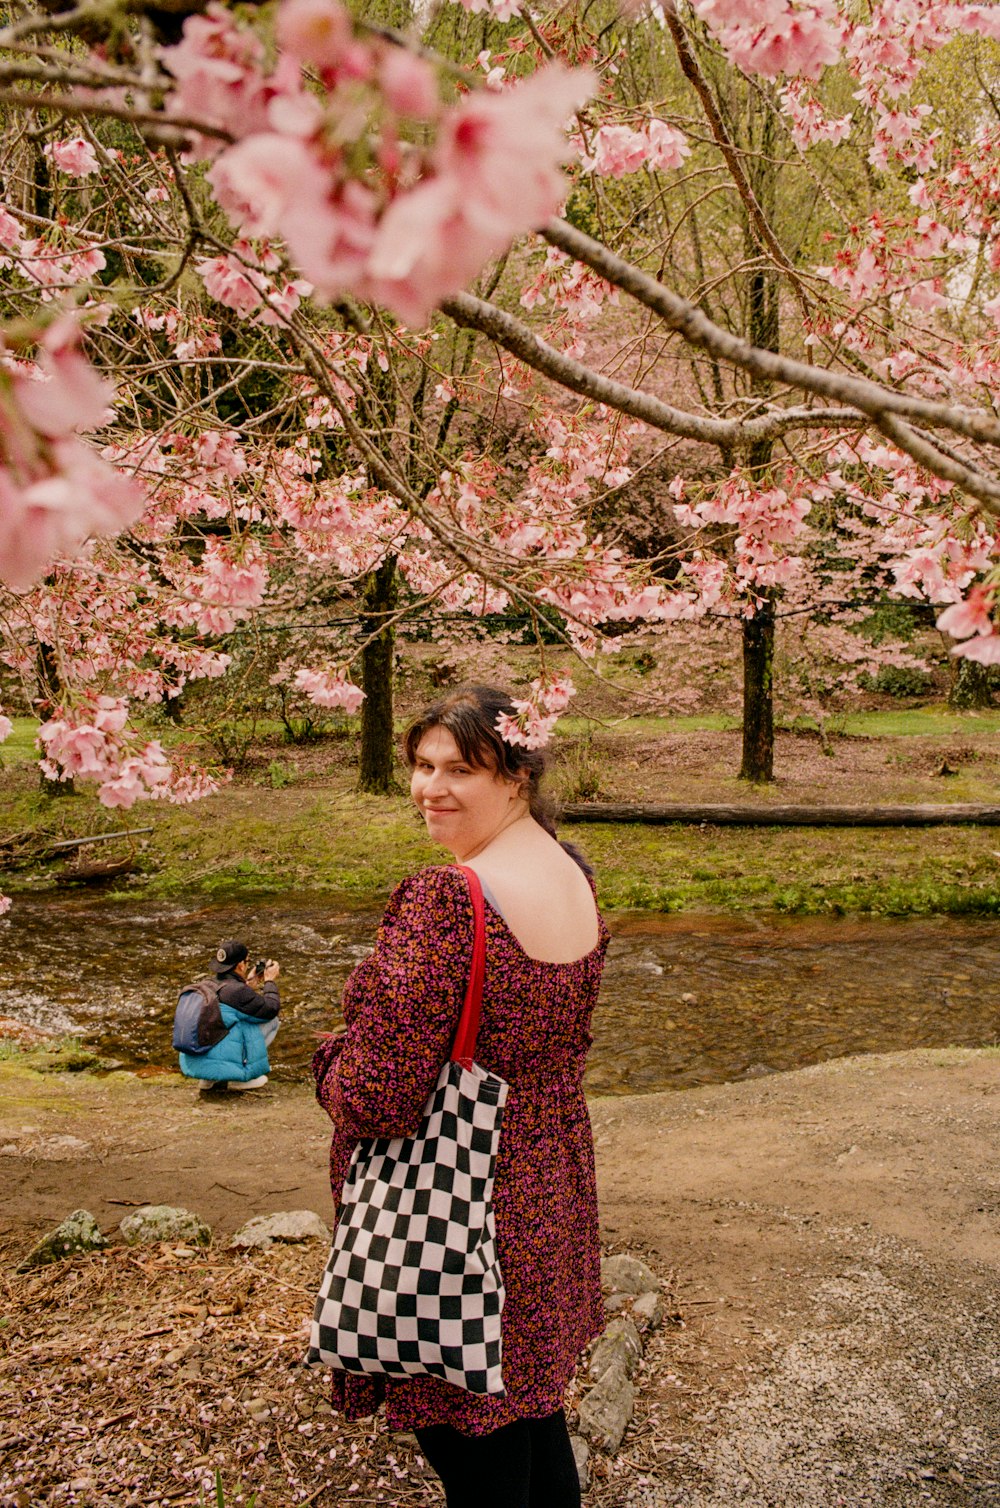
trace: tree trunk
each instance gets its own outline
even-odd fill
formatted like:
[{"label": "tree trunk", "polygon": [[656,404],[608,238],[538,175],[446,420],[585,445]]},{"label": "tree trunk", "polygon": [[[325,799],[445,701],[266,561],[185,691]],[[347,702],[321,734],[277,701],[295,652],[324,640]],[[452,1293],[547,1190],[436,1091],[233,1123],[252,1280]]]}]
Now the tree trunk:
[{"label": "tree trunk", "polygon": [[758,783],[773,779],[773,751],[774,747],[773,702],[774,604],[769,595],[753,618],[742,620],[743,651],[743,725],[742,760],[739,778]]},{"label": "tree trunk", "polygon": [[393,691],[395,632],[385,622],[396,606],[398,594],[395,556],[390,556],[379,568],[368,575],[364,592],[365,613],[361,621],[362,634],[370,640],[361,653],[361,683],[366,696],[361,709],[361,732],[359,774],[359,790],[385,795],[394,789],[394,765]]},{"label": "tree trunk", "polygon": [[990,667],[962,656],[958,658],[956,671],[949,694],[949,707],[961,710],[978,710],[990,708],[994,705],[991,682]]},{"label": "tree trunk", "polygon": [[[774,594],[767,592],[754,617],[742,621],[743,665],[743,736],[740,778],[759,783],[773,780],[773,664],[775,631]],[[752,345],[775,352],[779,349],[779,314],[778,283],[774,269],[749,224],[746,228],[746,255],[759,259],[748,277],[747,334]],[[768,220],[773,221],[776,196],[776,169],[773,157],[773,115],[766,109],[760,131],[759,156],[749,159],[748,169],[756,196]],[[755,486],[763,486],[772,460],[772,441],[762,440],[748,447],[747,466]],[[756,378],[752,384],[755,395],[768,397],[771,383]],[[750,144],[755,145],[755,105],[751,96],[749,131]]]},{"label": "tree trunk", "polygon": [[[54,708],[58,705],[61,692],[61,681],[58,664],[51,645],[39,640],[36,658],[36,668],[38,691],[33,710],[43,720],[51,716]],[[39,775],[39,785],[42,792],[51,797],[71,796],[75,794],[73,778],[62,781],[50,779],[41,769]]]}]

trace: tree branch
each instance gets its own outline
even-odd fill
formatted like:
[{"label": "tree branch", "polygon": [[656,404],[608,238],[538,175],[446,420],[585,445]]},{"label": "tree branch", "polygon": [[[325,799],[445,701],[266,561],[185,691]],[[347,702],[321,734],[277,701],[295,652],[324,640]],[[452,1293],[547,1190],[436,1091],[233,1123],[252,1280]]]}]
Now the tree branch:
[{"label": "tree branch", "polygon": [[912,419],[934,428],[946,429],[979,443],[1000,446],[1000,422],[991,415],[960,406],[907,395],[864,379],[818,367],[756,347],[712,322],[701,310],[569,223],[553,218],[539,232],[549,242],[592,269],[658,315],[664,322],[690,344],[755,375],[851,405],[877,423],[888,413]]},{"label": "tree branch", "polygon": [[735,449],[796,430],[842,425],[857,428],[863,421],[850,409],[773,411],[752,420],[723,420],[676,409],[655,396],[600,374],[569,357],[535,335],[516,317],[464,292],[444,301],[440,307],[459,326],[476,329],[548,378],[573,391],[640,420],[663,432],[724,448]]}]

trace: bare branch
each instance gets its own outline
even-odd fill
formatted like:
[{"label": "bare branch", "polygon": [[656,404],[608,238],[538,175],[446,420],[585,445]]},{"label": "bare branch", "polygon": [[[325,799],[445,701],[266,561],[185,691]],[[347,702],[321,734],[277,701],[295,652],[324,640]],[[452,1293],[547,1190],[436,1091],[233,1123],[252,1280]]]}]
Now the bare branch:
[{"label": "bare branch", "polygon": [[683,72],[699,97],[714,138],[725,160],[731,176],[746,210],[752,234],[761,249],[768,251],[782,270],[790,279],[797,296],[805,308],[806,301],[799,276],[769,225],[744,169],[740,154],[734,144],[721,117],[711,90],[689,45],[687,36],[677,16],[675,0],[669,0],[664,6],[664,15]]},{"label": "bare branch", "polygon": [[47,109],[70,118],[106,117],[116,119],[138,126],[154,126],[163,139],[176,137],[181,144],[183,136],[190,132],[228,142],[234,139],[229,131],[204,122],[184,117],[171,117],[160,112],[106,104],[99,101],[76,99],[70,96],[42,92],[31,94],[12,89],[0,89],[0,103],[28,111]]}]

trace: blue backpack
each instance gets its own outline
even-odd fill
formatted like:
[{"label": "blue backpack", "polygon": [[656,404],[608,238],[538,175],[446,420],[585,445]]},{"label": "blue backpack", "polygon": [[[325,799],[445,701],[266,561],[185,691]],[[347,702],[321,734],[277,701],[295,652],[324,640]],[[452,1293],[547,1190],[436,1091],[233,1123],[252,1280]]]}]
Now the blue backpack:
[{"label": "blue backpack", "polygon": [[219,986],[216,980],[205,979],[184,989],[179,997],[174,1016],[172,1046],[179,1052],[196,1055],[204,1054],[221,1041],[229,1031],[222,1018],[219,1001]]}]

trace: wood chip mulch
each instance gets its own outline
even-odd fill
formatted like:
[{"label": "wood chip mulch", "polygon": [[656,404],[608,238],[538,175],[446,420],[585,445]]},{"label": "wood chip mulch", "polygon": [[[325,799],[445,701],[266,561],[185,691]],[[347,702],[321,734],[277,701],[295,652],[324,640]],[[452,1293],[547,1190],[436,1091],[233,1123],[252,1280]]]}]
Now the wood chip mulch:
[{"label": "wood chip mulch", "polygon": [[[0,1259],[0,1508],[100,1508],[182,1508],[187,1505],[263,1508],[376,1504],[440,1508],[444,1495],[411,1436],[390,1433],[381,1417],[352,1425],[331,1412],[327,1374],[303,1365],[307,1323],[325,1255],[312,1243],[243,1254],[170,1245],[136,1248],[115,1247],[23,1274],[15,1272],[24,1249],[8,1244]],[[639,1406],[618,1458],[592,1457],[593,1481],[585,1500],[589,1508],[614,1508],[631,1501],[635,1486],[656,1480],[659,1431],[655,1402]],[[566,1404],[571,1413],[579,1393],[571,1388]]]}]

